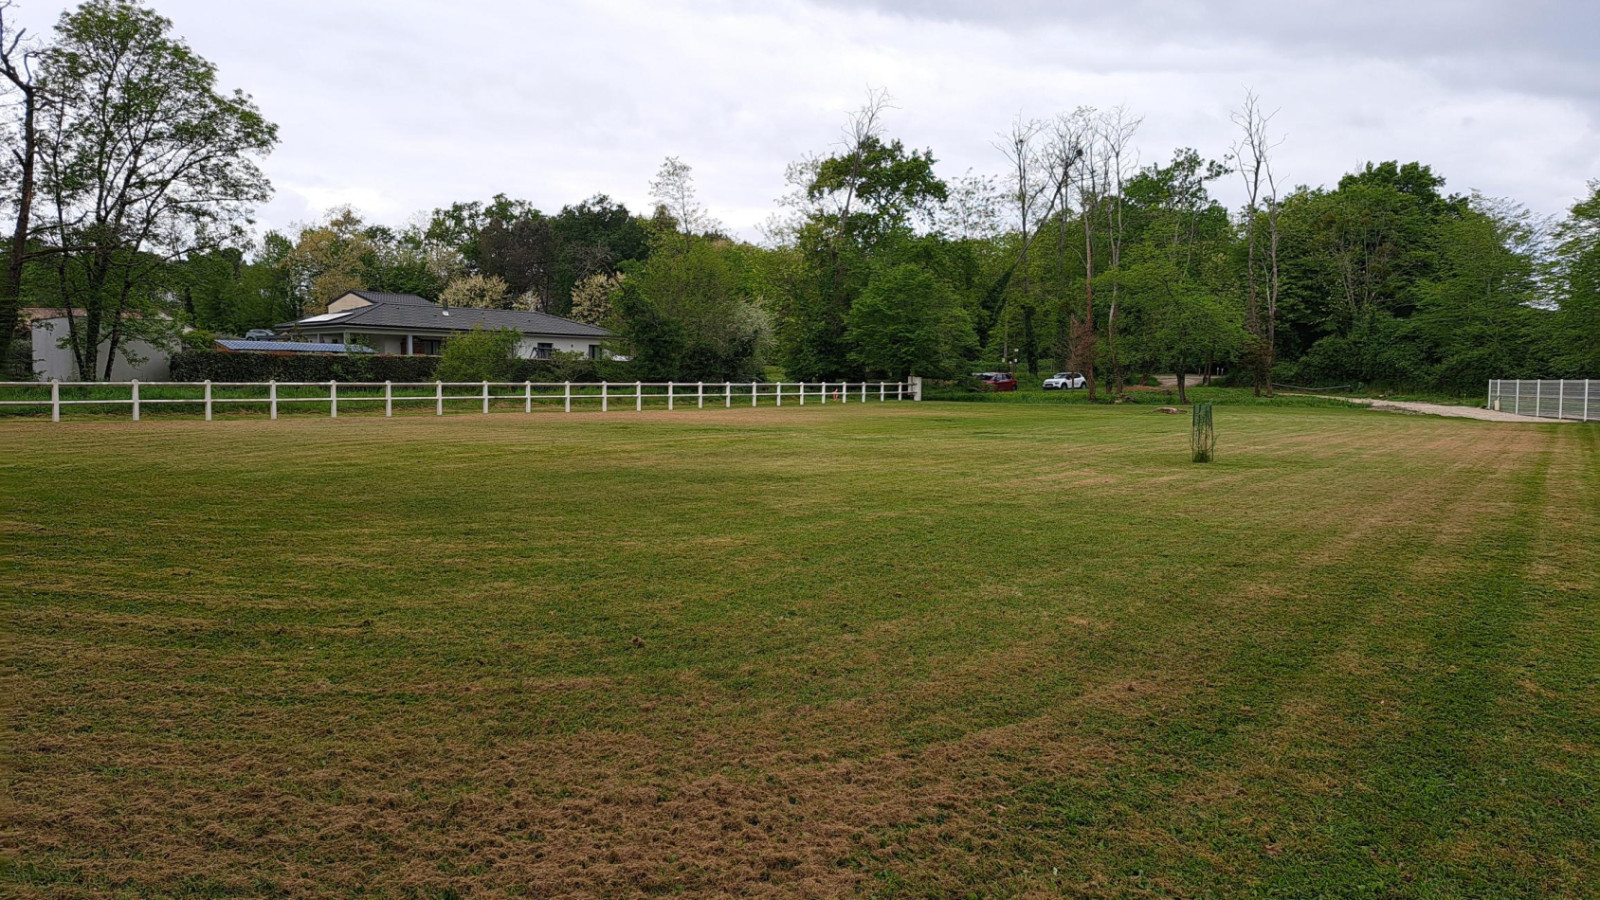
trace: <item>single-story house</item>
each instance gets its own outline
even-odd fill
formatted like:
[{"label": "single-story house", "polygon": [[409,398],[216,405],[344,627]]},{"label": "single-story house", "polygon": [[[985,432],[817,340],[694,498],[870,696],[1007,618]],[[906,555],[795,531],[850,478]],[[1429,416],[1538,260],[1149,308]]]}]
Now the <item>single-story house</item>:
[{"label": "single-story house", "polygon": [[510,328],[523,335],[517,351],[521,358],[549,358],[554,352],[576,352],[592,359],[601,358],[603,343],[613,335],[609,330],[538,312],[441,306],[416,295],[357,290],[346,293],[329,303],[328,312],[279,325],[278,329],[304,339],[339,344],[361,343],[380,353],[402,355],[437,355],[450,335],[481,327],[488,329]]}]

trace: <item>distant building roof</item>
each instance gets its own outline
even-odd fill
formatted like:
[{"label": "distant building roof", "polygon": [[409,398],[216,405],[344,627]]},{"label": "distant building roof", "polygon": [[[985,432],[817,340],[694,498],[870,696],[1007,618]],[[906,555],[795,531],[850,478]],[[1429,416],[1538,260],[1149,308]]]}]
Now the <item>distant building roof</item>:
[{"label": "distant building roof", "polygon": [[[610,337],[613,333],[602,327],[580,323],[541,312],[438,306],[413,295],[395,295],[370,292],[355,292],[373,304],[337,313],[322,314],[279,325],[280,329],[314,330],[336,326],[340,329],[371,328],[431,331],[468,331],[480,326],[491,329],[510,328],[525,334],[601,338]],[[410,297],[401,303],[376,298]]]},{"label": "distant building roof", "polygon": [[336,354],[357,353],[373,353],[373,349],[360,345],[347,345],[340,343],[328,343],[258,340],[219,339],[215,342],[228,351],[241,352],[296,353]]},{"label": "distant building roof", "polygon": [[412,294],[392,293],[361,290],[354,290],[346,293],[355,295],[374,303],[413,306],[435,306],[432,302],[420,296]]}]

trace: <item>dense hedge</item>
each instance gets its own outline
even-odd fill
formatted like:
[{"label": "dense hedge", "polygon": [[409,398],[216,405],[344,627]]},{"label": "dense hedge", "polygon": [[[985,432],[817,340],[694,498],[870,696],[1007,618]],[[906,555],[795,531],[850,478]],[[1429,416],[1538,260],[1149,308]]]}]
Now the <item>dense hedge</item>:
[{"label": "dense hedge", "polygon": [[[213,381],[218,382],[314,382],[334,380],[352,382],[422,382],[435,380],[440,358],[431,356],[361,355],[282,355],[248,352],[226,352],[211,350],[187,350],[175,353],[171,360],[171,380],[183,382]],[[594,365],[591,361],[539,360],[518,359],[515,363],[510,381],[584,381],[599,380]]]}]

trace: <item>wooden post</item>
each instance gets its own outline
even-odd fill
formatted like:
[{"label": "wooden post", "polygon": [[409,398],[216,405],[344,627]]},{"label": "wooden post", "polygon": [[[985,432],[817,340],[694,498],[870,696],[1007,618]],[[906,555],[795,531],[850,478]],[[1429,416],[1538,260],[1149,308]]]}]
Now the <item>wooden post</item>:
[{"label": "wooden post", "polygon": [[212,386],[211,382],[208,378],[204,383],[204,415],[205,421],[213,421],[212,391]]}]

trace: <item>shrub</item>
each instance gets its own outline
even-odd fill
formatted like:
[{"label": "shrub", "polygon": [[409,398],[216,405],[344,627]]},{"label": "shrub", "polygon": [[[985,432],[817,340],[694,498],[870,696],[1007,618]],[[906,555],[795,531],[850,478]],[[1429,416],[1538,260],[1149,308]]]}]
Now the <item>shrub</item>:
[{"label": "shrub", "polygon": [[455,382],[478,381],[509,381],[518,369],[516,352],[522,336],[516,331],[508,328],[488,329],[477,327],[470,331],[453,335],[447,340],[438,365],[437,376],[438,380]]},{"label": "shrub", "polygon": [[418,382],[434,380],[439,360],[435,357],[362,354],[352,355],[318,355],[306,354],[286,355],[251,352],[226,352],[214,350],[183,350],[173,355],[171,362],[171,378],[176,381],[263,382],[273,380],[284,382],[351,381],[379,381]]}]

